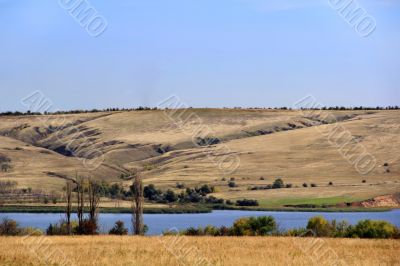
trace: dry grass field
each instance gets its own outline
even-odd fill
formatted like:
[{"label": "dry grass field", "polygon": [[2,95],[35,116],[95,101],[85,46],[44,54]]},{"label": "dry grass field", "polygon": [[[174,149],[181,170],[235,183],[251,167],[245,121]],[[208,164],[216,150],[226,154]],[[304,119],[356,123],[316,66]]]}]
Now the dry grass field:
[{"label": "dry grass field", "polygon": [[56,237],[46,238],[38,237],[20,238],[16,237],[0,238],[0,264],[5,266],[46,265],[149,265],[287,265],[400,265],[400,259],[398,255],[400,248],[400,241],[396,240],[325,239],[301,238],[246,237],[240,238],[182,237],[121,237],[102,236],[98,237]]},{"label": "dry grass field", "polygon": [[[0,117],[0,155],[10,157],[12,169],[8,172],[0,172],[0,180],[17,180],[19,186],[60,192],[65,183],[64,177],[73,178],[77,173],[112,182],[122,182],[127,186],[132,182],[120,180],[120,175],[136,167],[142,168],[145,184],[153,183],[163,189],[174,188],[177,181],[189,187],[207,183],[216,186],[218,192],[215,196],[230,199],[250,198],[260,200],[263,206],[278,206],[289,203],[306,203],[313,199],[329,203],[356,201],[400,191],[400,111],[325,111],[311,117],[300,111],[269,110],[189,109],[187,113],[194,114],[200,118],[185,125],[193,128],[202,124],[211,130],[207,137],[218,138],[219,142],[210,147],[211,157],[204,153],[204,148],[197,147],[191,142],[192,137],[171,121],[162,110],[43,116]],[[353,165],[346,160],[323,133],[331,133],[338,124],[352,135],[352,145],[362,145],[377,161],[376,167],[366,175],[360,174]],[[226,175],[214,164],[227,154],[240,158],[240,166],[236,172]],[[294,186],[290,189],[249,191],[249,187],[270,185],[278,176]],[[224,179],[235,178],[238,187],[230,189]],[[104,157],[101,165],[95,169],[84,167]],[[317,184],[315,188],[302,188],[304,182]],[[223,154],[212,151],[222,147],[229,149]],[[68,146],[75,154],[68,154]]]}]

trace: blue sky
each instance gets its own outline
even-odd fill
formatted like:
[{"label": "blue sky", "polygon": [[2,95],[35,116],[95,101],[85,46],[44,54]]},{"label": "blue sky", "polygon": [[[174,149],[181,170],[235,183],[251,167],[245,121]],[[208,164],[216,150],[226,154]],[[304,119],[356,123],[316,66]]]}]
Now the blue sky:
[{"label": "blue sky", "polygon": [[173,94],[179,96],[187,105],[196,107],[269,106],[291,106],[300,99],[310,94],[323,104],[352,106],[359,105],[400,105],[400,0],[358,0],[359,4],[376,20],[376,30],[367,38],[361,37],[329,4],[329,0],[142,0],[89,0],[90,4],[106,19],[108,26],[102,35],[95,38],[90,36],[56,0],[0,0],[0,111],[25,109],[20,100],[34,91],[39,89],[52,101],[57,109],[153,106]]}]

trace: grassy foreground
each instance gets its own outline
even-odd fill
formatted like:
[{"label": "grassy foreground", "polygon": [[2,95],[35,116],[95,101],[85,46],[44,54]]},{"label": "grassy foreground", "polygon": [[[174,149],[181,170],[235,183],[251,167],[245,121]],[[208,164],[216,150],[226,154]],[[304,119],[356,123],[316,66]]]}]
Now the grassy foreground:
[{"label": "grassy foreground", "polygon": [[400,246],[400,240],[370,240],[348,239],[326,239],[304,238],[246,237],[238,238],[234,237],[224,238],[202,237],[133,237],[100,236],[96,237],[0,237],[0,265],[400,265],[400,259],[398,253]]}]

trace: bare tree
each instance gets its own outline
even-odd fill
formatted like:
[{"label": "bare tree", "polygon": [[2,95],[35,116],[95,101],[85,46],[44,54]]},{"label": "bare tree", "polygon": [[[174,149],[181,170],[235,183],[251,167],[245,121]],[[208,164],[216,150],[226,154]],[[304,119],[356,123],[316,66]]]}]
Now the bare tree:
[{"label": "bare tree", "polygon": [[76,179],[77,183],[77,211],[79,230],[81,234],[83,232],[84,218],[84,209],[85,205],[84,192],[84,180],[82,177],[78,177],[78,175]]},{"label": "bare tree", "polygon": [[133,173],[134,176],[133,191],[132,217],[133,233],[135,235],[142,235],[144,234],[143,213],[143,203],[144,199],[143,194],[143,187],[142,178],[141,174],[139,170],[135,170]]},{"label": "bare tree", "polygon": [[100,193],[98,184],[94,181],[89,178],[88,186],[89,206],[89,219],[91,223],[97,227],[98,213],[98,209],[100,201]]},{"label": "bare tree", "polygon": [[67,225],[68,235],[70,235],[72,234],[71,221],[72,203],[72,183],[71,181],[67,181],[66,184],[66,203],[67,201],[66,211]]}]

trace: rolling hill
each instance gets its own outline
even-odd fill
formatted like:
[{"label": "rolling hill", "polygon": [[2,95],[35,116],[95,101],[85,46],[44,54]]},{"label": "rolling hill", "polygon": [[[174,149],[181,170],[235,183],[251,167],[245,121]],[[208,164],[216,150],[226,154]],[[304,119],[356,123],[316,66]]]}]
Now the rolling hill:
[{"label": "rolling hill", "polygon": [[[239,199],[246,198],[257,199],[265,206],[276,206],[315,203],[335,203],[359,201],[400,191],[400,112],[396,110],[380,111],[308,111],[245,109],[188,109],[184,110],[153,110],[89,113],[62,115],[18,116],[0,116],[0,158],[12,167],[6,171],[0,172],[0,180],[16,180],[19,187],[61,192],[66,180],[79,174],[110,182],[121,182],[128,187],[132,181],[121,179],[121,174],[127,174],[134,168],[142,168],[145,184],[152,183],[163,189],[175,189],[177,182],[193,187],[202,184],[211,184],[218,189],[214,196],[229,199]],[[375,162],[370,171],[360,171],[363,162],[355,163],[362,152],[368,153]],[[283,189],[256,189],[272,183],[278,177],[292,187]],[[235,171],[225,171],[230,164],[225,164],[227,158],[234,158]],[[236,187],[228,187],[228,180],[234,180]]]}]

